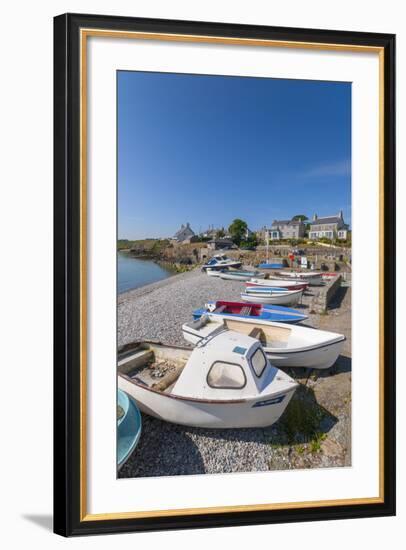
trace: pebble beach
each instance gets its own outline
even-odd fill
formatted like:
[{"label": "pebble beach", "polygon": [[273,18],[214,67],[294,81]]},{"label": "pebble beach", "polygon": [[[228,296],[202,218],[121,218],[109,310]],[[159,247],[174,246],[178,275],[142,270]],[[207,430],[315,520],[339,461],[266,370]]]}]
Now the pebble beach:
[{"label": "pebble beach", "polygon": [[[336,365],[326,373],[308,375],[304,368],[288,372],[302,384],[295,396],[297,403],[292,402],[280,420],[270,428],[211,430],[170,424],[143,414],[142,434],[136,450],[120,471],[118,477],[131,477],[262,471],[280,469],[325,467],[350,465],[351,360],[350,289],[344,289],[335,307],[326,315],[310,314],[309,303],[315,289],[311,289],[297,308],[309,315],[308,325],[344,333],[347,337],[344,350]],[[193,310],[202,306],[208,301],[219,299],[239,301],[244,283],[207,276],[198,268],[188,272],[175,275],[161,281],[120,294],[118,298],[118,346],[134,341],[149,340],[175,345],[188,346],[182,335],[182,324],[192,319]],[[300,414],[300,422],[291,422],[289,414]],[[292,412],[286,415],[291,406]]]}]

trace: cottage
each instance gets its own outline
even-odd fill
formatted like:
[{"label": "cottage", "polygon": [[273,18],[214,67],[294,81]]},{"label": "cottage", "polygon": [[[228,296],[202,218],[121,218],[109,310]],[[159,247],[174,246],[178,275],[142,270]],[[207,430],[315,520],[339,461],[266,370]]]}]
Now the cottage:
[{"label": "cottage", "polygon": [[344,222],[342,209],[337,216],[319,217],[315,214],[310,225],[309,238],[312,240],[316,240],[322,237],[325,237],[331,239],[347,239],[349,226]]},{"label": "cottage", "polygon": [[182,224],[181,228],[177,231],[173,237],[173,239],[179,243],[186,243],[191,242],[192,238],[196,236],[194,232],[191,228],[189,223],[186,223],[186,225]]},{"label": "cottage", "polygon": [[224,250],[228,249],[237,248],[236,247],[231,239],[225,238],[221,238],[219,239],[214,239],[207,242],[207,247],[211,250]]},{"label": "cottage", "polygon": [[296,220],[292,219],[290,220],[274,220],[269,231],[269,236],[270,240],[297,239],[303,238],[305,233],[305,223],[301,220]]}]

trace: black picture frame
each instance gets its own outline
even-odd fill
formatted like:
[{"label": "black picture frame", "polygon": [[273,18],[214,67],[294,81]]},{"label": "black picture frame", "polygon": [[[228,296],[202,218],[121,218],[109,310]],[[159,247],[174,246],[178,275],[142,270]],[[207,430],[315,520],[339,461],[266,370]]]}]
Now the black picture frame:
[{"label": "black picture frame", "polygon": [[[74,14],[64,14],[54,18],[54,533],[66,536],[171,529],[186,529],[211,527],[385,516],[395,515],[395,36],[390,34],[287,28],[245,25]],[[80,364],[80,207],[80,28],[211,36],[303,42],[319,44],[348,44],[381,48],[384,56],[384,126],[383,131],[384,165],[384,240],[383,247],[385,284],[383,299],[384,333],[384,402],[383,419],[384,437],[383,500],[378,503],[235,512],[127,519],[105,519],[91,521],[81,518],[80,505],[81,437],[80,399],[81,391]]]}]

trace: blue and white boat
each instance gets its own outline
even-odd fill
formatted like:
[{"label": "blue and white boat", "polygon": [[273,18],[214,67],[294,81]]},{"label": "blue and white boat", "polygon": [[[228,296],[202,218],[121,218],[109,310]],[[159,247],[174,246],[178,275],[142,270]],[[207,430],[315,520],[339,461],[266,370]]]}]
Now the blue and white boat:
[{"label": "blue and white boat", "polygon": [[259,269],[273,269],[271,270],[278,269],[283,269],[286,267],[286,263],[282,262],[263,262],[265,263],[260,263],[258,266]]},{"label": "blue and white boat", "polygon": [[246,286],[246,290],[245,288],[246,293],[259,294],[270,294],[279,292],[280,293],[285,293],[290,290],[283,287],[271,286],[261,286],[257,285],[259,286]]},{"label": "blue and white boat", "polygon": [[241,261],[230,259],[226,255],[217,255],[212,257],[207,263],[202,266],[202,270],[213,269],[218,270],[226,268],[237,268],[241,267],[242,263]]},{"label": "blue and white boat", "polygon": [[119,470],[129,458],[137,445],[141,434],[142,421],[140,412],[134,400],[126,393],[118,388],[117,397],[117,407],[118,411],[117,418],[117,465]]},{"label": "blue and white boat", "polygon": [[308,318],[306,315],[294,309],[282,306],[272,305],[265,305],[257,303],[236,302],[224,301],[209,301],[204,307],[197,309],[192,313],[195,320],[200,319],[203,315],[208,314],[213,317],[229,319],[237,319],[246,322],[252,322],[252,320],[261,320],[264,322],[275,322],[295,324],[305,320]]}]

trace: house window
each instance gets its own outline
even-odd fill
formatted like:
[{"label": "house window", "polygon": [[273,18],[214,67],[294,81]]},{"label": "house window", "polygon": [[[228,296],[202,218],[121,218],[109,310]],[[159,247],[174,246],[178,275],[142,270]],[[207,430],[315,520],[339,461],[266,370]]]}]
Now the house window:
[{"label": "house window", "polygon": [[237,364],[227,363],[218,361],[218,362],[213,363],[207,376],[207,382],[210,387],[220,389],[242,389],[246,384],[246,376],[241,366]]}]

